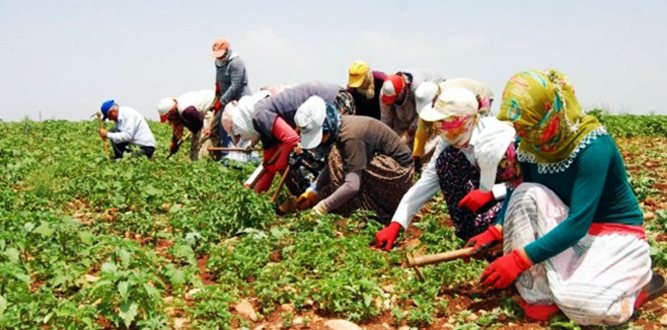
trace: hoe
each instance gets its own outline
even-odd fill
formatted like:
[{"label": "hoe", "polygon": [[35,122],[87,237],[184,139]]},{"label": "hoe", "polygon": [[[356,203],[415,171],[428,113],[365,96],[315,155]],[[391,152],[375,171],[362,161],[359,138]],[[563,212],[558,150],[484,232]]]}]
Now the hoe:
[{"label": "hoe", "polygon": [[[423,273],[419,267],[425,265],[449,261],[472,256],[473,247],[469,247],[462,249],[446,252],[421,256],[416,257],[410,253],[406,253],[407,266],[413,268],[418,279],[423,282],[425,278]],[[482,249],[477,255],[490,256],[498,255],[502,253],[502,244],[496,244]]]}]

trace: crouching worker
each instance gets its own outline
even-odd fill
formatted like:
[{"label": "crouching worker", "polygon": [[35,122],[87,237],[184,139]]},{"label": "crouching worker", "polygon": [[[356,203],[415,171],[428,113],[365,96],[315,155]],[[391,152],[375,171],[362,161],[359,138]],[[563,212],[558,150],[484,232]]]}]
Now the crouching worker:
[{"label": "crouching worker", "polygon": [[[472,90],[453,84],[446,85],[442,83],[443,89],[433,103],[420,110],[420,117],[435,126],[438,134],[435,152],[416,184],[404,195],[390,225],[376,234],[376,244],[379,249],[384,245],[386,250],[390,250],[401,228],[407,229],[414,215],[441,189],[457,236],[465,240],[483,232],[491,225],[495,223],[496,216],[502,206],[507,190],[517,186],[521,180],[515,159],[515,149],[512,143],[515,138],[515,131],[512,126],[493,117],[487,117],[488,109],[479,102]],[[429,84],[424,84],[417,89],[429,88]]]},{"label": "crouching worker", "polygon": [[327,164],[318,177],[314,186],[299,197],[296,205],[301,209],[312,207],[314,212],[321,215],[331,212],[343,215],[349,215],[357,210],[367,210],[375,212],[380,221],[387,222],[397,207],[401,197],[410,187],[414,170],[410,149],[393,130],[374,118],[359,116],[341,116],[338,110],[331,104],[314,95],[299,107],[294,119],[299,129],[301,137],[301,146],[305,149],[321,148],[327,152]]},{"label": "crouching worker", "polygon": [[497,225],[471,240],[475,247],[499,240],[504,241],[504,255],[490,264],[484,271],[481,278],[483,285],[496,288],[505,288],[515,281],[527,316],[544,320],[560,309],[567,316],[580,325],[614,325],[626,322],[642,303],[665,292],[665,278],[652,273],[650,253],[643,226],[643,216],[628,181],[623,161],[613,139],[595,118],[583,114],[570,83],[563,73],[551,69],[544,72],[536,70],[522,72],[513,76],[506,86],[498,118],[513,123],[521,139],[517,154],[524,182],[507,199]]},{"label": "crouching worker", "polygon": [[[307,82],[285,90],[276,95],[263,99],[256,103],[252,116],[252,126],[258,133],[262,143],[264,166],[265,171],[255,186],[255,190],[260,193],[268,190],[277,172],[282,172],[289,166],[289,157],[293,149],[299,143],[299,136],[295,130],[296,126],[294,118],[298,108],[311,96],[318,96],[336,105],[337,110],[345,114],[354,113],[354,106],[349,95],[346,90],[334,84],[319,82]],[[268,164],[271,160],[275,160],[272,164]]]},{"label": "crouching worker", "polygon": [[175,154],[180,148],[179,142],[183,135],[184,128],[186,128],[192,133],[192,137],[190,147],[190,159],[194,161],[198,160],[204,152],[201,151],[202,143],[206,137],[210,134],[209,123],[213,114],[209,110],[215,102],[215,92],[212,90],[202,90],[183,94],[176,99],[166,98],[159,101],[157,106],[160,117],[162,123],[169,122],[173,130],[170,148],[170,154]]},{"label": "crouching worker", "polygon": [[113,148],[114,154],[114,159],[120,159],[127,150],[128,145],[135,145],[139,147],[139,151],[137,156],[145,156],[150,159],[153,155],[156,143],[153,135],[144,117],[134,109],[129,107],[121,107],[112,100],[108,100],[103,103],[101,107],[101,111],[103,115],[103,121],[108,118],[116,123],[115,127],[110,131],[103,129],[99,129],[99,135],[104,139],[109,139]]}]

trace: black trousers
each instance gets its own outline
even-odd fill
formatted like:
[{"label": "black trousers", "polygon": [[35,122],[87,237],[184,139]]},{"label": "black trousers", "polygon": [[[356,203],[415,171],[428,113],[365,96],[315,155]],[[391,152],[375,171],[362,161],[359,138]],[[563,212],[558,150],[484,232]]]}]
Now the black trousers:
[{"label": "black trousers", "polygon": [[[114,154],[114,159],[118,159],[122,158],[124,153],[127,151],[127,147],[130,146],[128,142],[116,144],[110,141],[113,148]],[[139,146],[140,151],[138,156],[145,156],[149,159],[151,159],[155,151],[155,147],[145,146]]]}]

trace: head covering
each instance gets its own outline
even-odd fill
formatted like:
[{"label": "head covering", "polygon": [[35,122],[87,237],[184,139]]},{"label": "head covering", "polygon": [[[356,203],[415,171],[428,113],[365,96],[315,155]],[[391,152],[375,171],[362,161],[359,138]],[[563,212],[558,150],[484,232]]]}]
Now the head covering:
[{"label": "head covering", "polygon": [[567,168],[578,151],[580,142],[592,132],[602,127],[595,117],[584,115],[574,93],[574,89],[565,74],[554,69],[549,69],[543,72],[536,70],[523,71],[514,75],[506,85],[498,119],[512,122],[522,139],[518,152],[531,154],[532,162],[540,164],[555,164],[559,165],[553,170],[563,170]]},{"label": "head covering", "polygon": [[367,74],[370,70],[368,63],[363,61],[356,61],[351,64],[349,71],[349,79],[348,86],[352,88],[357,88],[361,86],[364,82],[366,78]]},{"label": "head covering", "polygon": [[312,149],[318,146],[322,140],[323,132],[323,127],[326,117],[326,104],[324,100],[318,96],[312,96],[300,105],[295,114],[294,121],[300,130],[301,140],[301,144],[304,149]]},{"label": "head covering", "polygon": [[212,57],[217,59],[223,57],[226,53],[230,45],[230,43],[228,39],[223,38],[219,38],[214,41],[214,42],[212,46]]},{"label": "head covering", "polygon": [[[270,96],[270,92],[262,90],[252,95],[243,96],[236,105],[231,103],[226,106],[222,116],[222,120],[223,128],[232,136],[240,136],[243,141],[259,140],[259,133],[254,128],[252,120],[256,104],[263,99]],[[229,122],[231,118],[231,123]]]},{"label": "head covering", "polygon": [[437,121],[436,128],[445,142],[457,148],[461,148],[469,142],[473,129],[479,120],[478,107],[478,102],[475,94],[466,88],[456,87],[451,87],[441,92],[435,102],[433,107],[426,107],[420,114],[420,118],[426,121],[432,122]]},{"label": "head covering", "polygon": [[104,102],[103,103],[100,109],[103,115],[103,120],[106,120],[108,115],[108,111],[115,105],[115,101],[113,100],[108,100]]},{"label": "head covering", "polygon": [[232,101],[228,103],[225,107],[221,116],[221,122],[224,130],[228,133],[233,133],[233,117],[238,110],[237,108],[240,101]]},{"label": "head covering", "polygon": [[391,74],[386,77],[381,90],[381,100],[383,104],[389,105],[393,104],[403,89],[405,84],[403,78],[396,74]]},{"label": "head covering", "polygon": [[438,96],[439,88],[437,84],[433,82],[422,82],[415,92],[416,108],[417,112],[420,113],[425,109],[431,109],[434,99]]},{"label": "head covering", "polygon": [[171,98],[164,98],[159,101],[157,105],[158,112],[160,116],[160,121],[163,123],[167,121],[169,112],[176,104],[175,100]]}]

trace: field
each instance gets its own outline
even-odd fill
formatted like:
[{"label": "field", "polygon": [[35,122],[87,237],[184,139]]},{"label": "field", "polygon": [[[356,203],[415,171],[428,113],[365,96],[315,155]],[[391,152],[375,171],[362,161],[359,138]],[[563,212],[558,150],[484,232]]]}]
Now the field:
[{"label": "field", "polygon": [[[476,284],[486,261],[457,261],[422,267],[427,280],[419,283],[411,269],[401,267],[405,252],[434,253],[460,248],[464,242],[456,239],[449,225],[446,208],[440,197],[429,203],[393,252],[381,252],[372,247],[375,232],[382,226],[360,213],[346,219],[333,215],[317,217],[306,212],[282,217],[276,216],[268,194],[255,195],[240,184],[253,171],[252,165],[239,170],[208,161],[189,163],[186,144],[173,159],[165,161],[170,133],[165,125],[150,123],[159,142],[155,161],[129,158],[112,164],[105,158],[95,122],[48,121],[40,123],[26,120],[18,123],[0,123],[0,329],[326,329],[325,321],[344,318],[366,329],[497,329],[579,329],[561,314],[546,322],[525,321],[515,300],[516,290],[489,291]],[[607,116],[596,112],[614,136],[624,156],[632,184],[644,211],[655,215],[647,223],[655,271],[664,274],[667,267],[667,120],[665,116]],[[646,304],[622,329],[658,329],[667,323],[667,297]]]}]

